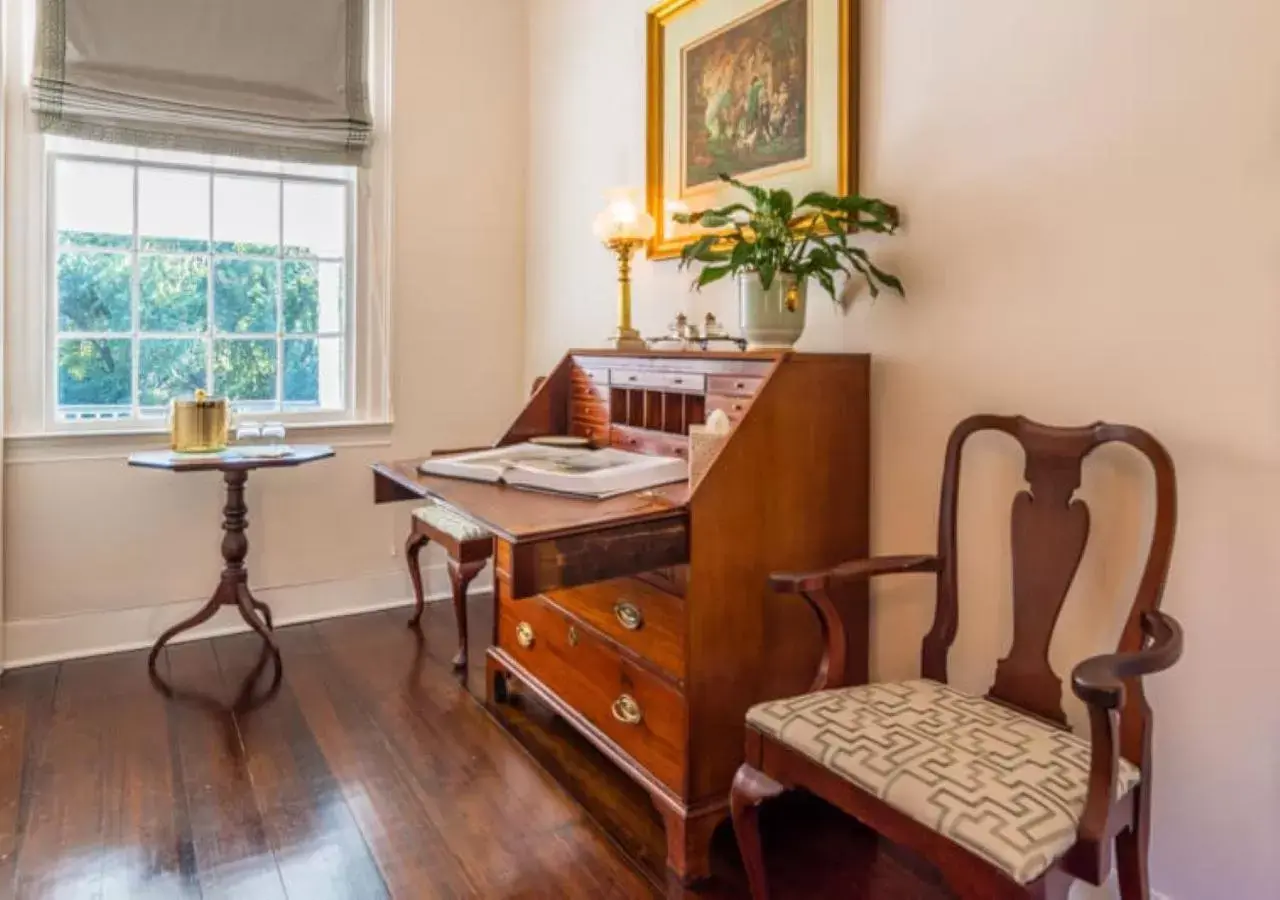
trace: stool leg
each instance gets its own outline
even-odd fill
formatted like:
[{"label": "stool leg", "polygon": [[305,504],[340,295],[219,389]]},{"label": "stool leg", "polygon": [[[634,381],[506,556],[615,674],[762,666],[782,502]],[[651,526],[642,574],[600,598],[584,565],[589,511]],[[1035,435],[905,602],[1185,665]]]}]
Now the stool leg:
[{"label": "stool leg", "polygon": [[409,574],[413,588],[415,603],[415,611],[407,626],[412,629],[419,627],[424,610],[424,591],[419,561],[419,553],[430,540],[426,535],[414,530],[407,538],[405,546],[405,553]]},{"label": "stool leg", "polygon": [[453,601],[457,623],[459,650],[453,661],[454,669],[465,669],[467,665],[468,632],[467,627],[467,592],[469,585],[484,567],[485,560],[463,563],[458,563],[450,557],[447,566],[453,589]]}]

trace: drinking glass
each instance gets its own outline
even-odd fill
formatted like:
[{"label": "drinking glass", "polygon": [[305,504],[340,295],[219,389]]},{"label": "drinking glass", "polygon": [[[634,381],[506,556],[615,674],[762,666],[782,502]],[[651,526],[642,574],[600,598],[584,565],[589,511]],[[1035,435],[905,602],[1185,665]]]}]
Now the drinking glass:
[{"label": "drinking glass", "polygon": [[261,437],[273,448],[278,448],[284,441],[286,434],[286,429],[284,424],[280,422],[264,422],[261,428]]}]

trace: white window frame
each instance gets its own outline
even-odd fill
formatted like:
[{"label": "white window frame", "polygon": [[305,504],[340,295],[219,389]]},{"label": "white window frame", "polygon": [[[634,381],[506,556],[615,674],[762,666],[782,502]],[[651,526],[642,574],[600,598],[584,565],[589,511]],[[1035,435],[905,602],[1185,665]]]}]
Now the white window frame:
[{"label": "white window frame", "polygon": [[[100,152],[61,149],[56,139],[47,150],[46,210],[57,210],[56,164],[62,161],[115,165],[131,169],[133,182],[132,199],[133,245],[126,250],[64,246],[59,242],[56,218],[48,214],[45,241],[49,256],[45,263],[49,334],[45,337],[49,356],[53,424],[74,430],[128,427],[139,423],[155,425],[165,412],[139,405],[140,341],[148,339],[199,339],[211,346],[206,359],[206,390],[218,392],[213,373],[212,344],[219,340],[270,340],[276,343],[276,401],[233,401],[233,407],[249,418],[276,419],[295,424],[349,419],[356,399],[354,310],[359,266],[355,254],[357,221],[355,177],[342,171],[346,167],[319,167],[263,166],[220,157],[204,164],[195,153],[188,162],[157,159],[154,153],[102,146]],[[131,254],[134,259],[131,302],[132,328],[127,332],[64,332],[58,326],[57,260],[62,252]],[[132,353],[130,414],[128,419],[113,418],[69,420],[59,417],[57,341],[67,339],[130,340]],[[209,176],[209,219],[210,251],[205,254],[144,251],[140,244],[140,176],[143,169],[194,173]],[[208,323],[204,334],[143,332],[139,327],[140,263],[144,255],[208,256],[210,263],[207,284]],[[214,176],[240,177],[276,181],[279,185],[278,252],[275,256],[220,254],[214,250]],[[268,333],[226,333],[215,330],[215,269],[217,261],[231,259],[272,262],[277,266],[276,330]],[[284,187],[288,184],[318,184],[340,187],[344,193],[345,234],[342,258],[284,256]],[[340,261],[344,268],[342,328],[340,332],[290,333],[283,331],[283,266],[291,261],[320,263]],[[342,380],[343,408],[311,411],[289,410],[284,395],[284,346],[286,339],[335,338],[343,340]],[[316,174],[333,168],[332,175]]]},{"label": "white window frame", "polygon": [[[163,418],[135,417],[128,420],[61,421],[57,414],[56,242],[51,170],[53,160],[60,155],[36,128],[27,104],[34,8],[32,0],[0,0],[3,4],[5,214],[7,358],[4,365],[6,396],[5,440],[60,439],[79,436],[156,435],[167,431]],[[286,421],[290,428],[385,427],[392,423],[390,360],[393,213],[391,131],[393,0],[371,0],[370,32],[370,101],[376,127],[369,168],[358,170],[351,190],[349,241],[347,252],[345,410],[298,413],[279,412],[245,413],[249,418]],[[195,163],[198,170],[305,180],[306,176],[298,167],[255,161],[226,165],[217,160],[208,167]],[[67,153],[64,157],[182,167],[185,163],[152,163],[147,152],[103,144],[103,154]]]}]

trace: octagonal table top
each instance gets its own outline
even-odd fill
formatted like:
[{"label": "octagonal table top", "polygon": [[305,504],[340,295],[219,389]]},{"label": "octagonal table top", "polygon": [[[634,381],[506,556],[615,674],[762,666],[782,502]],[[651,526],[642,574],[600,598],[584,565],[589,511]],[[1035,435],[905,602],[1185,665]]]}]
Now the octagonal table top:
[{"label": "octagonal table top", "polygon": [[288,454],[279,456],[259,455],[264,448],[252,447],[232,447],[217,453],[179,453],[169,450],[145,451],[132,454],[127,460],[130,466],[179,472],[196,471],[206,471],[249,470],[261,468],[292,467],[332,457],[336,454],[331,446],[290,444]]}]

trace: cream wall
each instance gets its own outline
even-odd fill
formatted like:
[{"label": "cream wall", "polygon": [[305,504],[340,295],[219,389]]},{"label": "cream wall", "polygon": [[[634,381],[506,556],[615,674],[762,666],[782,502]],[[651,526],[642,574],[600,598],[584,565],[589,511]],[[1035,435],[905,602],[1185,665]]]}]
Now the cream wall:
[{"label": "cream wall", "polygon": [[[1179,468],[1180,531],[1165,606],[1185,624],[1188,650],[1179,668],[1150,682],[1157,717],[1154,886],[1176,900],[1274,897],[1280,824],[1280,705],[1277,701],[1280,562],[1280,228],[1274,211],[1280,196],[1280,52],[1280,4],[1165,0],[1027,3],[1022,0],[864,0],[863,189],[903,205],[906,233],[880,250],[910,286],[910,303],[879,301],[841,319],[817,296],[802,348],[870,351],[875,357],[875,550],[907,553],[932,546],[943,443],[954,422],[973,411],[1018,412],[1058,424],[1108,419],[1145,425],[1167,444]],[[590,224],[608,186],[643,182],[644,14],[649,0],[532,0],[526,376],[545,371],[569,345],[596,345],[613,324],[612,263],[591,239]],[[1087,471],[1084,494],[1094,508],[1094,538],[1052,651],[1058,670],[1114,641],[1119,607],[1136,580],[1132,559],[1150,530],[1149,481],[1135,457],[1107,450]],[[982,690],[1009,638],[1007,513],[1020,474],[1017,454],[995,439],[976,442],[964,494],[963,627],[951,661],[954,680]],[[914,675],[918,641],[931,616],[930,585],[924,580],[879,586],[874,610],[876,675]],[[640,263],[635,314],[646,333],[661,328],[681,308],[700,317],[708,308],[735,321],[729,289],[692,297],[673,265]]]},{"label": "cream wall", "polygon": [[[406,507],[374,508],[369,462],[490,439],[520,405],[522,384],[523,234],[526,99],[517,88],[526,72],[526,7],[508,0],[469,0],[465,15],[445,0],[397,2],[394,131],[393,427],[320,435],[339,444],[337,459],[298,470],[254,474],[249,481],[251,581],[283,618],[402,600],[410,596],[399,552],[407,520]],[[91,446],[65,441],[55,444],[24,442],[11,448],[5,469],[5,609],[10,663],[37,656],[106,648],[153,636],[211,593],[217,579],[221,482],[215,475],[171,475],[126,469],[123,458],[135,445]]]}]

